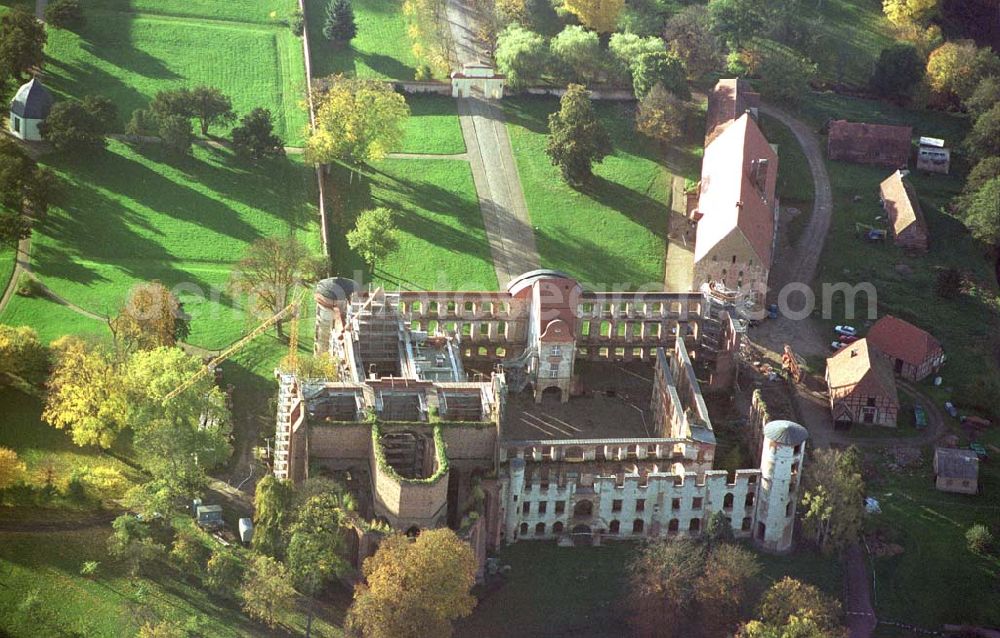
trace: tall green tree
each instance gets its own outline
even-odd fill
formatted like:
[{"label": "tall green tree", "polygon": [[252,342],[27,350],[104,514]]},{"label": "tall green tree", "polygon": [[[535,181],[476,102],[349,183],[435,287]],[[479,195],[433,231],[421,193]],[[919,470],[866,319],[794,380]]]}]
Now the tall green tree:
[{"label": "tall green tree", "polygon": [[711,0],[708,4],[709,22],[710,27],[717,35],[728,43],[731,48],[738,49],[761,32],[766,23],[767,16],[766,11],[767,5],[759,0]]},{"label": "tall green tree", "polygon": [[546,151],[554,165],[559,167],[564,179],[572,185],[580,185],[592,176],[592,164],[600,162],[613,151],[610,137],[598,120],[585,86],[571,83],[560,101],[560,110],[549,115],[549,135]]},{"label": "tall green tree", "polygon": [[687,73],[680,58],[674,52],[660,51],[659,52],[641,53],[632,65],[633,85],[636,98],[641,100],[655,85],[660,84],[668,91],[683,100],[690,99],[690,90],[687,84]]},{"label": "tall green tree", "polygon": [[0,18],[0,85],[9,80],[23,81],[32,69],[41,67],[44,61],[44,47],[47,39],[44,27],[27,8],[18,5]]},{"label": "tall green tree", "polygon": [[285,152],[281,139],[273,133],[272,113],[268,109],[257,107],[241,118],[239,125],[232,129],[232,142],[237,154],[255,161],[267,158],[284,156]]},{"label": "tall green tree", "polygon": [[813,586],[789,577],[785,577],[769,588],[763,597],[760,606],[760,619],[745,624],[738,635],[739,638],[846,638],[847,632],[840,622],[842,611],[838,601],[824,594]]},{"label": "tall green tree", "polygon": [[325,80],[328,87],[325,91],[317,91],[314,97],[316,112],[315,124],[307,139],[306,157],[312,162],[326,164],[340,161],[356,165],[378,160],[399,146],[404,136],[404,125],[410,113],[404,97],[393,89],[391,84],[376,80],[353,78],[339,75]]},{"label": "tall green tree", "polygon": [[231,99],[220,90],[209,86],[201,85],[190,90],[189,94],[191,102],[190,109],[194,117],[198,119],[202,136],[208,136],[209,126],[230,124],[237,119],[232,107]]},{"label": "tall green tree", "polygon": [[968,207],[965,211],[965,222],[972,232],[974,237],[994,247],[1000,247],[1000,177],[995,177],[987,182],[971,196]]},{"label": "tall green tree", "polygon": [[399,244],[398,237],[399,233],[391,209],[382,207],[361,212],[357,218],[355,226],[346,236],[348,246],[362,257],[370,270],[374,271],[376,264],[398,248]]},{"label": "tall green tree", "polygon": [[664,38],[667,42],[669,50],[679,56],[691,79],[698,78],[711,71],[721,68],[722,60],[719,41],[711,29],[709,13],[705,7],[700,5],[692,5],[683,8],[669,18],[664,29]]},{"label": "tall green tree", "polygon": [[977,117],[965,141],[966,147],[972,157],[979,160],[991,157],[1000,156],[1000,101]]},{"label": "tall green tree", "polygon": [[512,22],[497,36],[495,59],[498,71],[506,76],[508,84],[514,91],[539,81],[551,65],[551,54],[544,37]]},{"label": "tall green tree", "polygon": [[909,43],[896,43],[882,50],[874,68],[870,83],[871,90],[884,97],[902,100],[908,99],[912,95],[923,79],[925,68],[925,63],[915,46]]},{"label": "tall green tree", "polygon": [[247,614],[270,627],[276,627],[282,618],[292,612],[295,607],[296,593],[291,583],[291,578],[285,565],[268,556],[256,555],[252,559],[250,567],[245,573],[243,583],[240,589],[240,597],[243,602],[242,607]]},{"label": "tall green tree", "polygon": [[353,9],[350,0],[330,0],[327,6],[323,29],[323,34],[326,39],[338,46],[346,46],[358,34]]},{"label": "tall green tree", "polygon": [[30,236],[32,218],[39,219],[43,218],[48,208],[54,184],[54,178],[51,172],[38,166],[10,137],[0,135],[0,246],[16,246],[19,240]]},{"label": "tall green tree", "polygon": [[276,558],[284,558],[285,540],[285,533],[292,520],[292,487],[290,483],[278,479],[269,473],[259,481],[256,486],[254,505],[254,532],[251,543],[254,550]]},{"label": "tall green tree", "polygon": [[760,85],[761,94],[768,99],[780,102],[798,104],[809,91],[809,83],[815,76],[817,72],[817,65],[810,60],[799,56],[796,52],[783,48],[775,48],[765,53],[758,66],[758,72],[761,78]]},{"label": "tall green tree", "polygon": [[578,25],[568,25],[550,41],[550,47],[554,60],[558,62],[557,67],[561,75],[568,80],[578,82],[598,82],[603,76],[606,69],[606,53],[601,47],[597,33],[589,31]]},{"label": "tall green tree", "polygon": [[857,451],[853,448],[844,451],[829,449],[817,450],[814,460],[807,466],[803,477],[804,485],[802,524],[804,534],[809,538],[825,553],[839,551],[857,540],[860,536],[864,511],[863,505],[864,485]]},{"label": "tall green tree", "polygon": [[446,638],[452,634],[452,620],[470,615],[477,601],[469,593],[475,581],[476,560],[470,546],[448,528],[424,530],[414,541],[402,535],[391,536],[384,541],[374,555],[366,559],[363,565],[365,584],[357,587],[347,620],[349,626],[366,638],[422,638],[428,636]]},{"label": "tall green tree", "polygon": [[86,151],[91,149],[104,147],[106,135],[112,131],[117,114],[116,107],[110,99],[102,96],[86,96],[79,102],[73,100],[57,102],[39,126],[39,132],[44,139],[61,151],[74,150]]}]

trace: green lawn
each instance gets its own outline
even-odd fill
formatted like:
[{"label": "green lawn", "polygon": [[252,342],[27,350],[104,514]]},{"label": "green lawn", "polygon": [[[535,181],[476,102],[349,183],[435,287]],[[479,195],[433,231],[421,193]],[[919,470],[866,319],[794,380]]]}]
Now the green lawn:
[{"label": "green lawn", "polygon": [[[566,184],[545,153],[548,114],[559,107],[556,99],[513,98],[504,101],[509,131],[525,197],[533,225],[542,266],[562,270],[599,289],[615,285],[629,287],[661,285],[664,277],[664,257],[672,174],[696,179],[699,172],[700,142],[693,139],[665,157],[656,147],[634,131],[632,114],[619,104],[596,103],[596,110],[614,142],[614,154],[595,167],[595,178],[579,192]],[[700,121],[691,126],[692,138],[700,138],[703,127]]]},{"label": "green lawn", "polygon": [[815,25],[818,36],[814,45],[800,52],[818,63],[820,79],[829,82],[842,82],[855,86],[866,87],[874,64],[882,50],[894,42],[890,23],[886,20],[882,11],[882,3],[878,0],[824,0],[817,3],[803,3],[797,11]]},{"label": "green lawn", "polygon": [[313,76],[318,78],[340,73],[366,78],[413,80],[418,63],[412,51],[412,41],[407,32],[407,22],[402,10],[402,0],[356,0],[352,3],[357,27],[357,35],[346,49],[334,47],[322,35],[327,0],[305,0],[308,22]]},{"label": "green lawn", "polygon": [[0,294],[1,296],[11,278],[15,265],[16,249],[12,247],[0,247]]},{"label": "green lawn", "polygon": [[[798,113],[800,117],[818,128],[831,119],[845,119],[849,121],[913,126],[913,136],[930,136],[944,138],[948,146],[957,147],[964,138],[970,125],[967,117],[940,111],[905,109],[887,102],[853,97],[827,92],[822,93],[810,93],[803,102]],[[953,156],[953,170],[955,165]]]},{"label": "green lawn", "polygon": [[789,222],[789,241],[794,244],[807,223],[812,212],[814,192],[812,177],[808,163],[793,133],[779,121],[761,114],[761,128],[769,142],[778,146],[779,161],[778,165],[777,194],[783,207],[793,207],[802,212]]},{"label": "green lawn", "polygon": [[407,121],[403,143],[398,152],[442,155],[459,154],[467,151],[457,111],[457,102],[451,97],[408,95],[406,99],[411,111],[411,116]]},{"label": "green lawn", "polygon": [[[118,0],[105,0],[97,4],[84,3],[87,22],[79,34],[59,29],[48,29],[46,83],[62,100],[96,93],[113,99],[119,111],[119,125],[124,126],[133,110],[144,108],[159,90],[204,84],[217,87],[232,98],[234,109],[241,114],[259,106],[269,108],[275,117],[275,132],[289,143],[299,144],[308,118],[303,105],[306,88],[302,41],[287,28],[268,18],[271,10],[283,16],[295,5],[291,0],[244,0],[221,3],[200,0],[196,2],[144,0],[136,4]],[[221,136],[229,131],[218,127],[212,131]]]},{"label": "green lawn", "polygon": [[55,206],[35,234],[32,261],[35,272],[57,294],[99,315],[112,314],[135,282],[157,279],[175,289],[193,320],[189,342],[215,349],[235,340],[247,328],[247,318],[224,290],[231,269],[250,243],[262,237],[296,234],[318,251],[319,247],[312,172],[298,160],[282,159],[254,168],[240,163],[226,150],[196,148],[192,157],[177,157],[156,146],[134,148],[113,141],[106,151],[85,158],[62,155],[47,156],[44,162],[65,180]]},{"label": "green lawn", "polygon": [[[233,603],[213,596],[172,568],[156,568],[155,577],[132,579],[106,555],[107,539],[110,528],[91,528],[78,531],[42,534],[0,533],[0,572],[5,586],[0,589],[0,614],[6,634],[17,638],[44,635],[80,635],[109,638],[135,634],[144,622],[162,620],[178,622],[194,634],[216,637],[279,636],[302,635],[306,618],[301,612],[282,619],[287,629],[270,630],[249,620]],[[342,619],[346,602],[343,593],[319,605],[320,616],[312,624],[313,635],[328,638],[343,635],[341,628],[330,623]],[[39,593],[42,611],[40,618],[28,619],[19,607],[26,594],[35,590]],[[81,564],[88,560],[100,562],[96,577],[86,578],[79,576]]]},{"label": "green lawn", "polygon": [[332,216],[330,248],[338,272],[343,276],[368,278],[359,259],[346,245],[345,232],[353,227],[357,212],[377,206],[386,206],[398,212],[397,223],[400,230],[400,248],[376,267],[374,280],[389,287],[416,290],[496,290],[498,285],[482,220],[469,163],[461,160],[431,160],[389,159],[376,163],[351,182],[347,171],[338,166],[331,177]]},{"label": "green lawn", "polygon": [[14,295],[8,305],[0,314],[0,323],[11,325],[29,325],[35,329],[43,343],[48,343],[66,334],[81,335],[92,335],[111,338],[106,324],[82,315],[49,299],[36,297],[27,298]]},{"label": "green lawn", "polygon": [[[946,623],[966,623],[987,626],[1000,626],[1000,607],[996,603],[996,583],[1000,575],[1000,556],[984,557],[973,554],[967,550],[964,533],[974,522],[992,525],[995,533],[1000,507],[1000,471],[995,462],[980,463],[980,483],[983,493],[975,497],[938,492],[933,486],[930,451],[925,451],[924,461],[918,469],[890,473],[870,490],[880,502],[883,513],[872,523],[885,531],[890,541],[903,545],[904,552],[896,556],[875,558],[877,597],[876,612],[880,619],[903,621],[934,630]],[[1000,436],[994,431],[987,442],[1000,443]]]}]

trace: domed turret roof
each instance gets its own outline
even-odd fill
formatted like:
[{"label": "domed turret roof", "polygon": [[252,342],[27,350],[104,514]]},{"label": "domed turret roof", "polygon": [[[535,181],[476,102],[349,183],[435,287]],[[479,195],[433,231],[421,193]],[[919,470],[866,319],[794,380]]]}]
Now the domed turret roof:
[{"label": "domed turret roof", "polygon": [[52,94],[34,77],[32,80],[20,87],[11,103],[11,112],[18,117],[41,120],[47,117],[54,102]]},{"label": "domed turret roof", "polygon": [[320,281],[316,284],[315,293],[320,296],[329,300],[334,301],[346,300],[350,297],[352,293],[358,289],[358,285],[354,280],[340,277],[331,277]]},{"label": "domed turret roof", "polygon": [[763,431],[766,439],[786,445],[793,446],[797,446],[806,440],[809,435],[808,430],[804,427],[791,421],[785,420],[776,420],[766,424]]}]

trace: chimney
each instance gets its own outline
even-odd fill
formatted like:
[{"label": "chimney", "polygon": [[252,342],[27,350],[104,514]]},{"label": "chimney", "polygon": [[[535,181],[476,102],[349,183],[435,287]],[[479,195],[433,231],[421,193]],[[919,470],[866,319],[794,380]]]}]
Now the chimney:
[{"label": "chimney", "polygon": [[852,358],[858,356],[858,352],[855,348],[850,351],[850,355]]}]

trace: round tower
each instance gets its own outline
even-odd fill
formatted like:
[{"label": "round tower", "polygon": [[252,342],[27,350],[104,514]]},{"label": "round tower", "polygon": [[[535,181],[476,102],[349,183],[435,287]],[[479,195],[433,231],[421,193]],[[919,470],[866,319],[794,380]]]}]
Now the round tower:
[{"label": "round tower", "polygon": [[347,306],[353,293],[358,287],[355,281],[346,278],[332,277],[320,281],[315,285],[314,298],[316,302],[316,312],[314,354],[328,353],[331,351],[330,334],[335,323],[337,314],[345,318]]},{"label": "round tower", "polygon": [[771,421],[764,426],[762,451],[760,467],[761,478],[756,507],[756,521],[753,535],[755,543],[767,551],[784,552],[792,548],[796,506],[799,499],[799,487],[808,432],[803,426],[787,420]]}]

